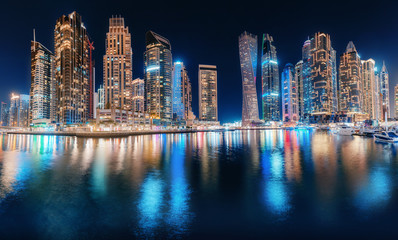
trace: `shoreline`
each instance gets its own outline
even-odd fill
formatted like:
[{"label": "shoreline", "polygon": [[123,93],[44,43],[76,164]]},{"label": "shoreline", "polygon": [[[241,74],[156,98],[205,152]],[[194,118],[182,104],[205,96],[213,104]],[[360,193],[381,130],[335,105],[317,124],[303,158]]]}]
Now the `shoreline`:
[{"label": "shoreline", "polygon": [[144,135],[165,134],[181,134],[186,133],[209,132],[227,132],[247,130],[283,130],[283,128],[249,128],[247,129],[232,129],[228,130],[224,129],[208,130],[158,130],[140,131],[118,132],[45,132],[23,131],[16,131],[4,132],[5,134],[28,135],[35,135],[56,136],[65,136],[85,138],[119,138],[124,137]]}]

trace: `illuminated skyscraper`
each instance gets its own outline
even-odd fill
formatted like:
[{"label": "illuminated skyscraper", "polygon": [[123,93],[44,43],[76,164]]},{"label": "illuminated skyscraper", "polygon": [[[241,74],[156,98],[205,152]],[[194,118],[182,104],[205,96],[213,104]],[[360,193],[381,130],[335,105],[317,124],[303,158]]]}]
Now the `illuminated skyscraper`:
[{"label": "illuminated skyscraper", "polygon": [[218,109],[217,86],[217,67],[213,65],[199,65],[199,72],[198,76],[199,82],[199,119],[203,121],[218,121]]},{"label": "illuminated skyscraper", "polygon": [[105,107],[105,91],[102,85],[101,84],[98,90],[98,101],[99,99],[98,105],[98,109],[104,109]]},{"label": "illuminated skyscraper", "polygon": [[173,113],[175,120],[187,120],[189,111],[192,111],[191,106],[192,97],[191,94],[191,85],[189,77],[186,69],[183,63],[178,61],[174,63],[173,70]]},{"label": "illuminated skyscraper", "polygon": [[11,100],[11,101],[9,113],[9,126],[14,127],[28,127],[29,125],[29,102],[30,96],[25,94],[19,94],[21,95],[13,94],[12,93]]},{"label": "illuminated skyscraper", "polygon": [[390,118],[390,109],[389,90],[389,75],[386,67],[384,61],[383,64],[379,77],[380,85],[380,90],[382,98],[382,119],[385,119],[385,112],[387,112],[387,118]]},{"label": "illuminated skyscraper", "polygon": [[302,69],[302,83],[303,89],[302,93],[303,93],[302,99],[303,103],[302,115],[303,119],[301,120],[307,122],[311,113],[312,107],[311,109],[312,95],[313,87],[312,83],[311,66],[311,40],[306,40],[302,48],[302,62],[303,60]]},{"label": "illuminated skyscraper", "polygon": [[375,84],[374,84],[376,100],[376,118],[375,118],[376,120],[381,121],[384,119],[383,110],[383,99],[381,91],[380,77],[380,73],[377,68],[376,66],[375,68]]},{"label": "illuminated skyscraper", "polygon": [[298,112],[298,89],[296,79],[294,75],[295,68],[292,64],[288,63],[283,70],[282,75],[282,111],[283,121],[288,122],[294,122],[298,121],[299,117]]},{"label": "illuminated skyscraper", "polygon": [[132,81],[132,87],[133,93],[132,92],[133,105],[133,111],[136,112],[144,113],[145,111],[145,83],[143,79],[138,78]]},{"label": "illuminated skyscraper", "polygon": [[146,34],[146,50],[144,54],[144,61],[145,73],[144,75],[146,87],[146,102],[147,112],[151,118],[161,120],[164,122],[171,122],[172,118],[172,55],[170,42],[165,38],[149,30]]},{"label": "illuminated skyscraper", "polygon": [[54,121],[56,116],[56,90],[54,57],[53,53],[37,41],[33,40],[31,43],[31,77],[30,100],[29,122],[32,124],[48,124]]},{"label": "illuminated skyscraper", "polygon": [[295,72],[294,77],[295,75],[295,80],[297,87],[298,114],[298,120],[300,120],[302,122],[304,119],[304,97],[303,99],[304,93],[303,73],[303,62],[301,59],[295,66]]},{"label": "illuminated skyscraper", "polygon": [[330,35],[317,32],[311,40],[311,80],[312,84],[311,107],[311,115],[318,121],[328,121],[331,115],[338,109],[336,96],[337,90],[337,85],[334,80],[335,68],[335,53],[331,45]]},{"label": "illuminated skyscraper", "polygon": [[64,124],[84,123],[89,119],[90,99],[90,87],[89,83],[90,73],[90,69],[89,40],[86,29],[79,14],[74,12],[66,16],[64,15],[57,20],[54,33],[55,47],[55,62],[57,89],[57,122]]},{"label": "illuminated skyscraper", "polygon": [[332,114],[334,114],[338,112],[339,110],[339,105],[338,100],[339,96],[338,91],[338,80],[337,75],[336,56],[336,52],[331,46],[331,54],[330,63],[332,71]]},{"label": "illuminated skyscraper", "polygon": [[363,112],[367,114],[368,114],[370,119],[377,119],[378,103],[377,98],[378,100],[378,88],[376,88],[375,69],[375,62],[373,59],[370,59],[362,61],[362,71],[363,93]]},{"label": "illuminated skyscraper", "polygon": [[363,94],[362,75],[361,71],[362,67],[361,61],[357,51],[352,41],[350,41],[347,46],[346,50],[347,51],[340,56],[339,75],[340,97],[339,101],[340,105],[340,111],[352,116],[355,114],[362,114]]},{"label": "illuminated skyscraper", "polygon": [[109,30],[106,36],[106,53],[103,57],[103,65],[104,69],[103,74],[105,94],[105,108],[126,110],[129,111],[133,110],[132,103],[132,59],[131,36],[128,27],[125,27],[124,18],[118,17],[113,17],[109,19]]},{"label": "illuminated skyscraper", "polygon": [[280,121],[281,119],[280,89],[279,70],[278,65],[276,48],[273,44],[273,37],[267,34],[263,34],[262,49],[261,67],[262,71],[262,95],[263,117],[264,121]]},{"label": "illuminated skyscraper", "polygon": [[1,102],[0,117],[0,124],[1,122],[0,126],[8,126],[9,114],[9,108],[5,102]]},{"label": "illuminated skyscraper", "polygon": [[257,46],[257,36],[244,32],[239,38],[239,52],[241,69],[242,81],[242,87],[243,99],[242,104],[242,126],[250,125],[254,121],[259,121],[258,105],[257,94],[256,90],[257,58],[258,47]]}]

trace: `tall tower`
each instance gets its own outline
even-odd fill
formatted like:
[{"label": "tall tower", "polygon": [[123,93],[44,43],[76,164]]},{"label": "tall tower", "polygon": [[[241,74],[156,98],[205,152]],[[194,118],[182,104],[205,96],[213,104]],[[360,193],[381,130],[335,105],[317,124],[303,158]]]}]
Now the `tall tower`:
[{"label": "tall tower", "polygon": [[9,126],[14,127],[28,127],[29,125],[29,102],[30,96],[25,94],[12,94],[11,99],[11,101],[9,113]]},{"label": "tall tower", "polygon": [[302,123],[304,119],[304,97],[303,99],[304,92],[303,73],[303,60],[300,60],[295,66],[295,72],[294,77],[295,75],[295,80],[297,87],[297,98],[298,104],[297,102],[298,108],[298,121],[299,119]]},{"label": "tall tower", "polygon": [[54,56],[52,52],[35,40],[35,36],[34,39],[31,43],[31,78],[30,99],[29,124],[48,124],[55,121],[56,111],[56,92]]},{"label": "tall tower", "polygon": [[390,118],[390,109],[389,90],[389,75],[384,61],[383,60],[383,65],[381,70],[379,78],[380,84],[380,88],[382,103],[382,119],[385,119],[385,112],[387,112],[387,118]]},{"label": "tall tower", "polygon": [[340,111],[341,111],[349,115],[352,115],[362,113],[363,98],[363,94],[362,75],[361,71],[362,67],[361,61],[357,51],[352,41],[350,41],[347,46],[346,51],[340,57],[339,73],[340,99],[339,101],[340,105]]},{"label": "tall tower", "polygon": [[243,95],[242,108],[242,125],[245,126],[250,125],[254,121],[259,121],[258,104],[256,87],[257,61],[257,54],[258,50],[257,43],[257,36],[245,32],[239,36],[239,51],[240,61],[242,80],[242,91]]},{"label": "tall tower", "polygon": [[199,82],[199,119],[203,121],[218,121],[218,108],[217,85],[217,67],[213,65],[199,65],[199,72],[198,76]]},{"label": "tall tower", "polygon": [[309,121],[309,117],[312,111],[311,105],[312,101],[312,95],[313,87],[312,83],[311,64],[311,40],[306,40],[302,48],[302,83],[303,89],[302,93],[303,93],[302,99],[303,103],[302,115],[303,119],[302,120],[303,122],[307,122]]},{"label": "tall tower", "polygon": [[138,78],[132,81],[132,87],[133,93],[132,92],[133,105],[133,111],[135,112],[144,113],[145,111],[145,83],[143,79]]},{"label": "tall tower", "polygon": [[146,50],[144,54],[144,62],[145,72],[144,76],[146,85],[146,102],[147,112],[151,118],[160,120],[166,123],[171,122],[172,118],[172,55],[170,42],[165,38],[149,30],[146,34]]},{"label": "tall tower", "polygon": [[295,76],[294,75],[295,67],[289,63],[285,65],[282,74],[282,111],[283,121],[288,122],[295,122],[299,120],[298,111],[298,88]]},{"label": "tall tower", "polygon": [[312,92],[311,97],[311,115],[318,121],[329,121],[330,117],[338,107],[336,106],[337,102],[335,96],[337,92],[337,85],[334,81],[335,68],[333,65],[333,61],[335,64],[335,53],[331,45],[330,35],[329,34],[317,32],[311,40],[311,88]]},{"label": "tall tower", "polygon": [[9,107],[8,107],[6,102],[1,102],[0,117],[0,124],[1,122],[0,126],[8,126],[9,114]]},{"label": "tall tower", "polygon": [[55,64],[56,74],[55,74],[57,85],[56,93],[57,99],[57,122],[64,124],[68,124],[85,123],[89,117],[89,73],[89,40],[86,29],[79,14],[75,12],[73,12],[67,16],[63,15],[57,20],[54,31],[55,53]]},{"label": "tall tower", "polygon": [[189,111],[192,111],[191,104],[192,99],[191,90],[191,85],[189,77],[186,69],[183,62],[178,61],[174,63],[173,70],[173,116],[178,120],[187,120]]},{"label": "tall tower", "polygon": [[265,121],[281,121],[281,107],[280,100],[281,102],[280,89],[279,70],[278,65],[276,48],[273,44],[273,37],[268,34],[263,34],[262,49],[261,67],[262,71],[262,95],[263,117]]},{"label": "tall tower", "polygon": [[105,108],[118,109],[130,111],[132,110],[132,78],[133,74],[132,69],[132,59],[131,36],[128,27],[125,26],[123,17],[113,17],[109,19],[109,30],[106,36],[106,53],[103,58],[103,65],[104,69],[103,73],[105,96]]},{"label": "tall tower", "polygon": [[373,59],[369,59],[361,62],[362,64],[362,73],[363,91],[362,96],[363,94],[363,112],[367,114],[368,114],[370,119],[378,119],[377,116],[378,106],[377,102],[378,96],[378,88],[376,88],[375,69],[375,62]]}]

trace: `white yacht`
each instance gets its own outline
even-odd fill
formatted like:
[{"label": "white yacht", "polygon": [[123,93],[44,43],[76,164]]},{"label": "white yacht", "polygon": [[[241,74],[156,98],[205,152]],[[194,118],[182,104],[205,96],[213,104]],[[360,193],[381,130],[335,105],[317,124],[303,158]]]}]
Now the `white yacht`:
[{"label": "white yacht", "polygon": [[350,136],[354,133],[354,129],[352,127],[346,126],[340,126],[338,130],[337,129],[337,134],[340,135],[346,136]]},{"label": "white yacht", "polygon": [[374,137],[375,141],[382,142],[387,142],[391,143],[398,142],[398,136],[395,132],[389,131],[384,131],[378,134],[374,134]]}]

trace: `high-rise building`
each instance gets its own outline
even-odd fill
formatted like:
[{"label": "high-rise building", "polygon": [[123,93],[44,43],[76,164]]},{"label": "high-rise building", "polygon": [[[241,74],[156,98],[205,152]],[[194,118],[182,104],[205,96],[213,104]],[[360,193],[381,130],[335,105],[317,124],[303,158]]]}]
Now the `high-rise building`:
[{"label": "high-rise building", "polygon": [[104,109],[105,107],[105,88],[104,90],[103,85],[100,85],[99,89],[98,90],[98,109]]},{"label": "high-rise building", "polygon": [[1,102],[0,117],[0,124],[1,122],[0,126],[8,126],[9,114],[9,108],[6,102]]},{"label": "high-rise building", "polygon": [[183,62],[178,61],[173,64],[173,72],[172,76],[173,82],[173,118],[177,120],[187,120],[189,112],[192,111],[191,105],[192,99],[190,78],[189,80],[188,74]]},{"label": "high-rise building", "polygon": [[295,67],[289,63],[285,65],[282,74],[282,113],[283,121],[288,122],[295,122],[299,120],[298,109],[298,88],[295,76],[294,75]]},{"label": "high-rise building", "polygon": [[93,118],[96,119],[96,111],[97,113],[96,109],[98,108],[99,102],[99,97],[98,92],[94,92],[93,97],[93,105],[94,113]]},{"label": "high-rise building", "polygon": [[263,34],[262,47],[261,67],[262,71],[262,96],[263,118],[266,121],[281,121],[281,102],[280,89],[279,70],[278,65],[276,48],[273,44],[273,37],[268,34]]},{"label": "high-rise building", "polygon": [[390,118],[390,109],[389,90],[389,75],[386,67],[384,61],[383,64],[379,77],[380,85],[380,89],[382,100],[382,119],[386,120],[385,119],[385,113],[387,113],[387,118]]},{"label": "high-rise building", "polygon": [[56,90],[54,57],[53,53],[34,39],[31,43],[31,77],[30,100],[29,122],[34,125],[41,124],[48,124],[55,121],[56,117]]},{"label": "high-rise building", "polygon": [[132,104],[132,78],[133,74],[132,69],[132,58],[131,35],[128,28],[125,25],[124,18],[118,17],[113,17],[109,19],[109,30],[106,36],[106,52],[103,58],[103,65],[104,69],[103,74],[105,94],[105,108],[114,109],[118,109],[130,111],[133,109]]},{"label": "high-rise building", "polygon": [[152,119],[158,119],[166,123],[171,122],[172,118],[172,55],[170,42],[165,38],[149,30],[146,34],[146,50],[144,54],[144,62],[145,72],[144,76],[146,87],[146,102],[147,112]]},{"label": "high-rise building", "polygon": [[311,115],[318,121],[329,121],[332,114],[338,109],[336,96],[337,90],[337,85],[334,80],[335,68],[334,64],[335,60],[335,53],[331,45],[330,35],[329,34],[317,32],[311,40],[311,88],[312,92],[311,97]]},{"label": "high-rise building", "polygon": [[394,94],[395,110],[395,118],[397,118],[398,116],[398,85],[396,85],[394,89]]},{"label": "high-rise building", "polygon": [[259,120],[258,102],[257,97],[256,85],[257,63],[257,55],[258,49],[257,36],[245,32],[239,36],[239,51],[240,61],[242,80],[242,92],[243,96],[242,107],[242,125],[245,126],[250,125],[251,123]]},{"label": "high-rise building", "polygon": [[375,95],[376,101],[375,99],[376,112],[376,116],[375,120],[381,121],[384,119],[383,110],[383,100],[381,91],[380,76],[380,72],[379,72],[377,67],[375,67],[375,82],[374,87],[376,95],[375,93]]},{"label": "high-rise building", "polygon": [[298,104],[297,102],[298,108],[298,121],[299,119],[302,123],[304,119],[304,92],[303,73],[303,60],[300,60],[295,66],[295,75],[294,73],[295,78],[295,82],[297,86],[297,98]]},{"label": "high-rise building", "polygon": [[363,93],[362,91],[363,99],[363,112],[369,115],[369,118],[374,120],[377,119],[378,103],[377,98],[378,100],[378,88],[376,88],[375,69],[375,62],[372,58],[367,60],[363,60],[362,63],[362,71]]},{"label": "high-rise building", "polygon": [[199,82],[199,119],[203,121],[218,121],[218,108],[217,85],[217,67],[213,65],[199,65],[199,72],[198,76]]},{"label": "high-rise building", "polygon": [[145,111],[145,83],[143,79],[138,78],[132,81],[132,87],[133,93],[132,92],[133,105],[133,111],[135,112],[144,113]]},{"label": "high-rise building", "polygon": [[306,40],[302,48],[302,62],[303,60],[302,69],[302,90],[303,88],[302,95],[303,106],[302,111],[302,121],[304,122],[308,122],[310,114],[311,114],[312,110],[311,106],[312,98],[313,85],[312,84],[311,63],[311,42],[310,40]]},{"label": "high-rise building", "polygon": [[340,111],[352,116],[356,114],[362,114],[363,110],[362,111],[363,98],[362,71],[361,73],[362,66],[360,58],[354,44],[350,41],[347,46],[345,53],[340,56],[339,75],[340,99],[339,97]]},{"label": "high-rise building", "polygon": [[9,118],[9,126],[14,127],[28,127],[29,125],[29,102],[30,96],[26,94],[22,94],[18,95],[16,94],[12,94],[10,103]]},{"label": "high-rise building", "polygon": [[90,99],[90,86],[89,82],[90,76],[90,67],[89,40],[86,29],[79,14],[75,12],[73,12],[67,16],[63,15],[57,20],[54,31],[55,53],[55,62],[57,89],[57,122],[64,124],[69,124],[84,123],[89,119]]},{"label": "high-rise building", "polygon": [[338,80],[337,76],[336,55],[336,51],[331,46],[331,54],[330,63],[332,71],[332,114],[336,114],[339,110],[339,104],[338,100],[339,96],[338,91]]}]

